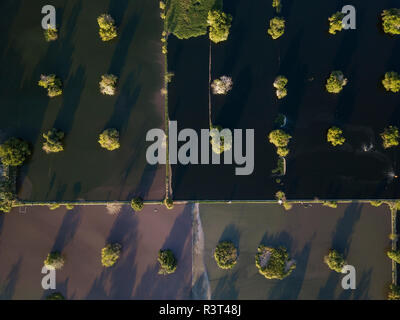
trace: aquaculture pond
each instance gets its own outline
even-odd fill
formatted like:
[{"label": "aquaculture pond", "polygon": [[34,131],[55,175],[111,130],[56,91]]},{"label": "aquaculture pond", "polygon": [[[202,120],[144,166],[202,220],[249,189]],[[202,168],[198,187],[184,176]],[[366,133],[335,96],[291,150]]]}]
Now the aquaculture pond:
[{"label": "aquaculture pond", "polygon": [[[289,213],[277,205],[258,205],[200,205],[200,215],[204,238],[204,261],[209,281],[208,285],[203,285],[205,291],[209,290],[212,299],[369,299],[386,299],[388,288],[391,282],[391,262],[385,252],[391,247],[390,235],[390,212],[387,206],[376,208],[369,205],[354,204],[342,205],[335,209],[314,205],[310,207],[296,206]],[[259,273],[255,265],[255,255],[260,244],[273,247],[287,247],[290,257],[296,261],[296,268],[285,280],[268,280]],[[344,275],[331,271],[322,260],[330,249],[334,249],[343,254],[348,264],[356,268],[356,290],[343,290],[341,283]],[[213,252],[219,241],[232,241],[238,249],[238,261],[232,270],[219,269],[213,257]]]},{"label": "aquaculture pond", "polygon": [[[135,195],[153,199],[163,199],[165,191],[164,183],[165,169],[161,166],[148,166],[145,158],[146,134],[149,129],[163,127],[164,121],[164,103],[160,91],[163,85],[164,58],[161,52],[160,38],[163,28],[158,1],[101,0],[97,1],[74,0],[70,1],[55,0],[51,3],[57,10],[58,41],[46,42],[41,28],[42,8],[49,1],[3,0],[0,5],[4,18],[0,21],[1,32],[0,55],[1,59],[0,94],[1,113],[0,122],[1,142],[14,135],[29,142],[33,150],[31,158],[19,172],[18,187],[20,199],[37,201],[52,200],[126,200]],[[48,155],[41,149],[43,141],[42,134],[54,127],[66,133],[65,151],[54,155]],[[103,13],[109,13],[116,20],[119,36],[110,42],[101,42],[96,18]],[[48,99],[44,89],[37,86],[41,74],[55,74],[63,81],[63,96]],[[120,131],[121,149],[111,152],[102,149],[98,142],[99,133],[108,128],[116,128]],[[111,97],[100,94],[99,83],[102,74],[116,74],[119,78],[116,96]]]},{"label": "aquaculture pond", "polygon": [[[399,173],[399,148],[383,149],[380,135],[388,125],[399,125],[400,99],[398,95],[385,92],[381,82],[385,73],[392,70],[400,71],[399,55],[400,51],[400,38],[387,36],[382,32],[380,15],[384,9],[398,7],[398,0],[368,1],[356,0],[350,3],[356,7],[357,29],[339,32],[335,36],[328,34],[328,17],[343,8],[343,1],[282,1],[283,6],[281,14],[286,20],[286,32],[281,38],[274,40],[267,34],[268,22],[276,14],[269,1],[255,1],[237,0],[224,2],[224,10],[234,17],[228,41],[212,45],[212,65],[211,80],[226,75],[232,77],[234,89],[225,96],[212,96],[212,124],[232,129],[255,129],[255,165],[253,174],[248,176],[235,176],[234,165],[173,165],[173,190],[175,199],[272,199],[276,191],[282,188],[291,199],[336,198],[398,198],[400,194],[399,181],[396,177]],[[177,120],[179,128],[207,129],[208,124],[209,41],[207,36],[182,40],[171,36],[169,40],[168,65],[175,75],[169,90],[169,108],[171,120]],[[268,133],[276,128],[275,120],[279,113],[286,115],[287,123],[284,129],[293,137],[289,144],[290,153],[287,159],[287,174],[277,182],[270,172],[277,167],[276,148],[268,142]],[[325,89],[326,79],[333,70],[341,70],[349,82],[339,95],[329,94]],[[332,125],[342,128],[347,141],[343,146],[333,148],[326,140],[326,132]],[[278,74],[288,77],[288,96],[281,100],[277,99],[272,85]]]}]

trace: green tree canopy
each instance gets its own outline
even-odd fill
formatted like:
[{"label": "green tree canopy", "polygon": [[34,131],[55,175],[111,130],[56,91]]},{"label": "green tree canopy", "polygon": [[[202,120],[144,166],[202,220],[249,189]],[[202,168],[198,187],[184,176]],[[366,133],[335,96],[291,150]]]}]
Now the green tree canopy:
[{"label": "green tree canopy", "polygon": [[47,26],[49,27],[44,31],[45,40],[48,42],[54,41],[58,39],[58,32],[57,28],[52,28],[51,26]]},{"label": "green tree canopy", "polygon": [[292,137],[280,129],[279,129],[272,131],[269,135],[269,142],[273,144],[277,147],[277,154],[282,157],[286,157],[289,153],[289,149],[287,147]]},{"label": "green tree canopy", "polygon": [[332,249],[327,253],[329,254],[324,257],[324,261],[330,269],[339,273],[341,273],[342,270],[345,264],[345,261],[342,255],[337,251],[333,249]]},{"label": "green tree canopy", "polygon": [[231,269],[236,265],[238,256],[237,250],[235,246],[232,242],[228,241],[223,241],[225,242],[220,242],[217,246],[214,252],[214,258],[218,266],[222,269]]},{"label": "green tree canopy", "polygon": [[177,265],[177,261],[172,251],[170,250],[160,250],[158,256],[158,261],[160,265],[159,274],[165,275],[174,273],[176,271]]},{"label": "green tree canopy", "polygon": [[45,141],[42,148],[46,153],[56,153],[60,152],[64,150],[63,141],[64,137],[64,133],[54,128],[49,131],[48,132],[43,134],[43,139],[44,137]]},{"label": "green tree canopy", "polygon": [[118,130],[114,129],[107,129],[100,134],[99,139],[98,141],[102,148],[112,151],[120,148],[119,135],[119,134]]},{"label": "green tree canopy", "polygon": [[285,19],[281,17],[275,17],[270,20],[270,26],[267,32],[274,40],[279,38],[284,34],[285,30]]},{"label": "green tree canopy", "polygon": [[143,199],[139,197],[135,197],[137,198],[132,199],[131,204],[132,209],[137,212],[142,211],[144,207]]},{"label": "green tree canopy", "polygon": [[15,195],[11,190],[11,185],[10,181],[7,179],[0,182],[0,211],[3,212],[7,213],[11,211],[14,205],[16,200],[16,196]]},{"label": "green tree canopy", "polygon": [[391,71],[392,72],[387,72],[385,75],[385,77],[382,82],[383,85],[387,91],[391,91],[395,93],[399,92],[400,90],[400,76],[397,72]]},{"label": "green tree canopy", "polygon": [[340,12],[337,12],[331,16],[328,20],[329,20],[329,33],[334,35],[338,32],[342,31],[343,27],[343,20],[345,16],[344,14]]},{"label": "green tree canopy", "polygon": [[344,144],[346,140],[343,136],[343,130],[337,127],[332,127],[328,130],[327,137],[327,141],[331,143],[334,146],[342,145]]},{"label": "green tree canopy", "polygon": [[276,89],[276,95],[278,99],[281,99],[287,96],[287,91],[286,86],[288,82],[288,79],[284,76],[281,75],[276,78],[273,85]]},{"label": "green tree canopy", "polygon": [[400,33],[400,9],[396,8],[391,8],[393,9],[384,10],[382,14],[382,20],[384,32],[391,35],[399,35]]},{"label": "green tree canopy", "polygon": [[232,20],[232,16],[220,10],[213,10],[208,13],[207,23],[208,23],[210,29],[209,34],[210,40],[214,42],[214,43],[218,43],[224,41],[228,39],[229,33],[231,26]]},{"label": "green tree canopy", "polygon": [[108,14],[101,14],[97,19],[97,20],[99,27],[99,34],[102,41],[109,41],[117,37],[117,27],[116,27],[114,19]]},{"label": "green tree canopy", "polygon": [[283,247],[277,248],[268,247],[261,244],[258,248],[257,253],[255,258],[256,262],[256,266],[261,274],[268,279],[276,279],[281,280],[285,278],[290,275],[292,271],[297,267],[294,261],[290,261],[289,256],[287,249]]},{"label": "green tree canopy", "polygon": [[101,261],[103,266],[108,268],[114,266],[120,257],[121,253],[122,247],[121,245],[117,243],[112,243],[114,244],[109,244],[104,247],[101,252]]},{"label": "green tree canopy", "polygon": [[48,92],[48,96],[52,98],[58,96],[62,94],[62,83],[60,79],[55,76],[57,75],[52,74],[50,75],[41,75],[41,78],[38,83],[41,87],[45,88]]},{"label": "green tree canopy", "polygon": [[46,299],[47,300],[65,300],[65,298],[61,293],[55,292],[57,293],[53,293],[47,296]]},{"label": "green tree canopy", "polygon": [[111,74],[101,75],[101,80],[99,84],[100,88],[100,92],[105,95],[109,95],[111,96],[115,95],[118,78],[117,76]]},{"label": "green tree canopy", "polygon": [[222,9],[222,0],[203,0],[199,1],[187,0],[168,0],[166,8],[166,17],[165,22],[168,32],[173,33],[178,39],[188,39],[188,38],[201,36],[207,34],[208,22],[208,13],[213,10]]},{"label": "green tree canopy", "polygon": [[383,141],[383,146],[385,149],[400,145],[399,144],[400,137],[399,135],[399,131],[397,127],[395,126],[390,126],[386,128],[385,129],[383,133],[381,133],[381,137]]},{"label": "green tree canopy", "polygon": [[24,163],[27,158],[31,153],[28,143],[17,138],[11,138],[0,145],[0,158],[3,165],[7,166],[11,166],[15,167],[20,166]]},{"label": "green tree canopy", "polygon": [[326,89],[329,93],[333,93],[335,94],[340,93],[343,89],[343,87],[347,85],[348,81],[344,76],[342,72],[340,71],[333,71],[330,76],[327,80]]},{"label": "green tree canopy", "polygon": [[60,252],[50,252],[44,262],[44,264],[48,269],[52,269],[57,270],[62,269],[65,263],[65,259]]},{"label": "green tree canopy", "polygon": [[389,250],[387,253],[388,257],[397,263],[400,264],[400,250]]}]

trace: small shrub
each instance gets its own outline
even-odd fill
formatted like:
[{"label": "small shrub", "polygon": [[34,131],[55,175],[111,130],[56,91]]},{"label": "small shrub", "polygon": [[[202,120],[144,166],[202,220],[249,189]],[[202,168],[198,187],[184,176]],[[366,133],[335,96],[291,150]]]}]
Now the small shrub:
[{"label": "small shrub", "polygon": [[117,37],[117,28],[116,28],[114,19],[108,14],[103,14],[97,18],[97,21],[100,29],[99,30],[99,34],[102,41],[109,41]]},{"label": "small shrub", "polygon": [[238,253],[237,255],[237,250],[233,243],[228,241],[225,241],[218,244],[214,252],[214,257],[217,264],[221,269],[231,269],[236,265],[237,261]]},{"label": "small shrub", "polygon": [[335,250],[333,249],[331,249],[328,254],[324,257],[324,261],[330,269],[339,273],[341,273],[342,270],[345,264],[345,261],[342,255]]},{"label": "small shrub", "polygon": [[28,143],[24,141],[17,138],[11,138],[0,145],[0,157],[1,161],[4,166],[8,166],[17,167],[22,165],[31,154],[31,152]]},{"label": "small shrub", "polygon": [[52,211],[57,209],[61,207],[61,205],[57,203],[53,203],[55,204],[52,204],[48,206],[51,211],[52,209]]},{"label": "small shrub", "polygon": [[379,207],[384,203],[381,201],[370,201],[370,204],[375,207]]},{"label": "small shrub", "polygon": [[339,146],[344,144],[346,140],[343,136],[343,130],[337,127],[333,127],[329,129],[327,135],[327,141],[333,145],[331,146]]},{"label": "small shrub", "polygon": [[142,211],[144,207],[143,199],[139,197],[135,197],[137,198],[132,199],[131,204],[132,209],[136,212]]},{"label": "small shrub", "polygon": [[292,271],[296,268],[296,264],[292,261],[289,260],[289,255],[286,248],[281,247],[276,249],[262,245],[258,247],[257,253],[255,258],[256,266],[259,271],[265,278],[270,279],[277,279],[281,280],[285,278],[290,275]]},{"label": "small shrub", "polygon": [[293,207],[293,205],[291,203],[287,202],[283,202],[282,205],[286,211],[288,211],[292,209]]},{"label": "small shrub", "polygon": [[98,141],[102,148],[106,149],[110,151],[113,151],[120,148],[119,136],[119,132],[115,129],[107,129],[102,133],[100,134],[99,139]]},{"label": "small shrub", "polygon": [[275,40],[279,38],[284,34],[285,30],[285,19],[280,17],[275,17],[270,20],[270,26],[267,32],[272,38],[273,39]]},{"label": "small shrub", "polygon": [[396,234],[391,233],[389,236],[389,239],[392,241],[396,241],[398,239],[398,235]]},{"label": "small shrub", "polygon": [[164,203],[165,207],[169,210],[172,210],[174,207],[174,203],[172,199],[167,197],[164,201]]},{"label": "small shrub", "polygon": [[45,40],[48,42],[54,41],[58,39],[58,32],[57,28],[52,28],[51,26],[47,26],[49,27],[44,31]]},{"label": "small shrub", "polygon": [[391,283],[388,295],[388,300],[400,300],[400,286],[399,286],[392,284]]},{"label": "small shrub", "polygon": [[47,154],[52,153],[56,153],[60,152],[64,150],[63,142],[62,141],[64,138],[64,133],[54,128],[49,131],[48,132],[43,134],[43,139],[44,137],[45,141],[43,144],[42,148]]},{"label": "small shrub", "polygon": [[65,300],[65,298],[62,294],[57,292],[58,293],[53,293],[47,296],[46,299],[47,300]]},{"label": "small shrub", "polygon": [[335,201],[325,201],[323,202],[323,206],[324,206],[332,208],[336,208],[338,207],[338,203]]},{"label": "small shrub", "polygon": [[211,87],[214,95],[225,95],[230,91],[232,90],[233,83],[232,78],[231,78],[227,76],[222,76],[218,79],[216,79],[212,82]]},{"label": "small shrub", "polygon": [[41,75],[41,78],[38,83],[41,87],[45,88],[48,92],[48,96],[52,98],[58,96],[62,94],[62,83],[60,79],[55,77],[57,76],[53,74],[51,75]]},{"label": "small shrub", "polygon": [[61,254],[60,252],[52,252],[50,253],[49,253],[45,261],[44,260],[44,264],[50,271],[50,269],[57,270],[62,269],[65,263],[65,259]]},{"label": "small shrub", "polygon": [[99,82],[100,90],[100,91],[102,94],[111,96],[115,95],[118,78],[117,76],[111,74],[101,75],[101,81]]},{"label": "small shrub", "polygon": [[167,72],[164,77],[165,77],[165,82],[167,83],[171,83],[174,76],[174,73],[172,72]]},{"label": "small shrub", "polygon": [[329,20],[329,33],[334,35],[338,32],[342,31],[343,27],[343,20],[345,16],[344,14],[340,12],[337,12],[331,16],[328,20]]},{"label": "small shrub", "polygon": [[0,182],[0,211],[5,213],[9,213],[12,209],[16,201],[16,197],[14,193],[11,189],[11,183],[7,180],[3,180],[5,181]]},{"label": "small shrub", "polygon": [[399,135],[399,131],[397,127],[393,126],[388,126],[390,127],[385,128],[384,132],[381,135],[381,137],[383,141],[383,147],[386,149],[399,145],[400,136]]},{"label": "small shrub", "polygon": [[330,76],[327,80],[326,89],[329,93],[337,94],[341,92],[348,82],[348,80],[346,79],[341,71],[333,71]]},{"label": "small shrub", "polygon": [[400,33],[400,9],[395,8],[391,8],[393,9],[384,10],[382,14],[382,21],[384,32],[391,35],[399,35]]},{"label": "small shrub", "polygon": [[382,81],[382,83],[385,89],[392,92],[397,93],[400,91],[400,77],[399,73],[392,71],[391,72],[387,72],[385,75],[385,77]]},{"label": "small shrub", "polygon": [[387,256],[392,260],[399,264],[400,264],[400,250],[390,250],[387,252]]},{"label": "small shrub", "polygon": [[282,8],[282,5],[281,0],[273,0],[272,4],[272,8],[273,7],[275,8],[277,13],[281,13],[280,12]]},{"label": "small shrub", "polygon": [[174,273],[176,270],[177,266],[177,262],[175,257],[172,251],[170,250],[160,250],[158,256],[158,261],[160,264],[159,274],[165,275]]},{"label": "small shrub", "polygon": [[108,268],[114,266],[120,257],[122,247],[119,243],[115,243],[113,244],[109,244],[104,247],[101,252],[101,261],[103,266]]},{"label": "small shrub", "polygon": [[66,204],[68,205],[65,205],[65,208],[70,211],[74,209],[74,206],[70,204]]},{"label": "small shrub", "polygon": [[286,86],[288,82],[288,79],[284,76],[278,76],[275,80],[273,85],[276,89],[276,95],[278,99],[282,99],[287,96],[287,91]]}]

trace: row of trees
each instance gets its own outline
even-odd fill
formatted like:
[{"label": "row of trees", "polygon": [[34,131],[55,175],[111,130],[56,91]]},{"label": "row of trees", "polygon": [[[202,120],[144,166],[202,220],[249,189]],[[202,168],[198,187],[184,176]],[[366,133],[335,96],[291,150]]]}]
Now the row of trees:
[{"label": "row of trees", "polygon": [[[118,36],[116,24],[114,19],[108,14],[102,14],[97,18],[97,22],[99,26],[99,35],[102,41],[106,42],[112,40]],[[58,38],[58,31],[57,27],[53,26],[49,26],[44,32],[44,37],[47,42],[56,41]]]},{"label": "row of trees", "polygon": [[[380,135],[382,139],[382,143],[384,148],[386,149],[397,146],[399,145],[400,141],[399,129],[395,126],[388,126]],[[337,127],[332,127],[328,130],[327,137],[327,141],[334,146],[339,146],[344,144],[346,140],[341,129]]]}]

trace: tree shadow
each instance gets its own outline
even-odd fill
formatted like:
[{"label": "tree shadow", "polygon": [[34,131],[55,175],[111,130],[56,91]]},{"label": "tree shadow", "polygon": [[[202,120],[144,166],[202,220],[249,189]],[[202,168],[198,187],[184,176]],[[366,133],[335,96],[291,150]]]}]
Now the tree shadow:
[{"label": "tree shadow", "polygon": [[20,272],[22,263],[22,257],[20,257],[17,262],[13,265],[5,281],[5,285],[2,286],[0,294],[0,300],[11,300],[13,297]]},{"label": "tree shadow", "polygon": [[62,252],[65,247],[70,243],[74,237],[77,231],[79,225],[81,221],[81,209],[75,209],[65,213],[62,223],[59,229],[54,243],[51,251],[53,252],[55,251]]},{"label": "tree shadow", "polygon": [[219,242],[227,241],[231,242],[236,246],[234,247],[239,248],[240,236],[240,232],[238,228],[233,224],[229,224],[231,225],[226,226],[219,240]]},{"label": "tree shadow", "polygon": [[213,292],[212,297],[213,300],[237,300],[239,292],[236,288],[236,284],[239,277],[239,272],[235,272],[232,274],[224,276],[218,280],[218,282]]}]

